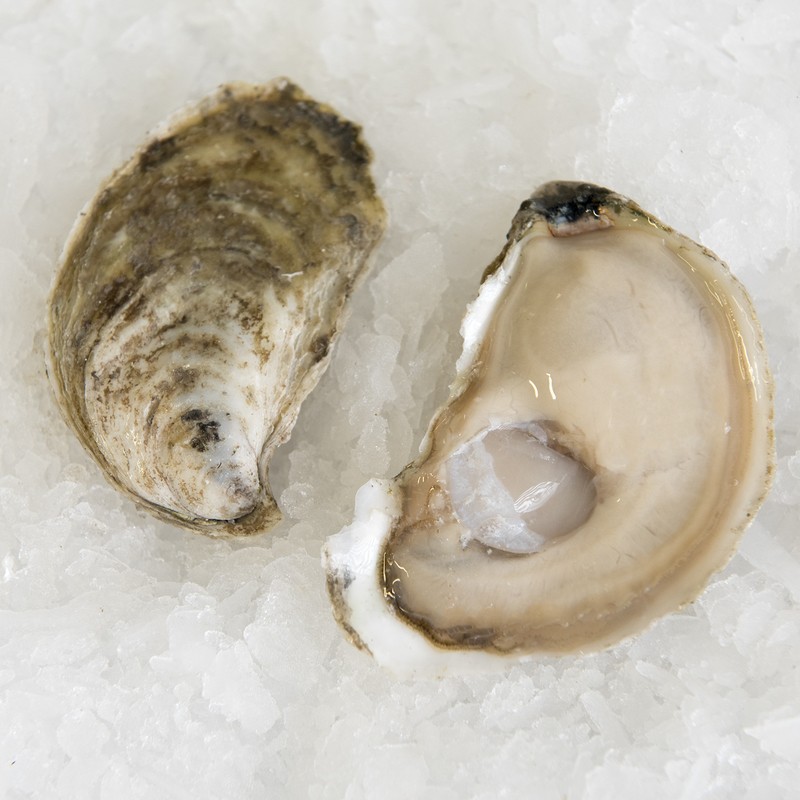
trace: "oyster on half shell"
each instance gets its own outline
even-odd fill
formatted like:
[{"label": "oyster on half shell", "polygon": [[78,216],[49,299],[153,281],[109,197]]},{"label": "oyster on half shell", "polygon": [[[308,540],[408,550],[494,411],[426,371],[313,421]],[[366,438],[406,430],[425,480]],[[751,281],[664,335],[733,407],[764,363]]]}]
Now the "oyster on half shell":
[{"label": "oyster on half shell", "polygon": [[329,540],[323,554],[335,615],[354,642],[396,673],[440,673],[498,666],[539,653],[561,654],[602,648],[646,627],[652,620],[696,598],[711,575],[725,564],[767,492],[773,466],[772,389],[760,328],[745,289],[712,253],[675,232],[625,198],[597,185],[551,182],[520,206],[502,252],[485,272],[480,291],[462,323],[464,346],[449,399],[432,420],[419,457],[392,481],[371,481],[358,492],[354,522]]},{"label": "oyster on half shell", "polygon": [[272,452],[289,437],[301,404],[325,370],[350,292],[364,274],[368,256],[382,235],[385,215],[369,172],[371,155],[357,127],[283,78],[264,86],[232,84],[175,117],[103,186],[73,228],[50,298],[48,371],[64,417],[112,482],[160,518],[212,535],[258,533],[277,523],[281,515],[269,491],[267,470]]}]

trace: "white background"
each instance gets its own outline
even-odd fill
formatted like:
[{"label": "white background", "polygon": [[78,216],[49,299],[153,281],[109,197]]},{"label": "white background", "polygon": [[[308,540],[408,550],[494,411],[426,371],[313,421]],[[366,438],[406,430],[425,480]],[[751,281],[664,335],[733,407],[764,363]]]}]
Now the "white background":
[{"label": "white background", "polygon": [[[800,13],[792,0],[726,2],[360,0],[206,1],[0,0],[0,741],[0,795],[4,798],[488,798],[729,798],[761,800],[800,797],[800,544],[797,536],[800,495],[799,217]],[[458,323],[521,200],[543,181],[585,179],[617,190],[720,255],[749,289],[761,316],[776,382],[777,476],[775,489],[733,560],[693,605],[658,622],[651,630],[600,655],[539,661],[495,676],[402,684],[344,641],[331,617],[318,558],[322,540],[349,521],[356,489],[370,476],[392,476],[411,458],[435,407],[444,400],[460,346]],[[163,117],[228,80],[264,81],[283,74],[362,125],[376,156],[376,181],[392,215],[389,230],[330,366],[273,466],[273,486],[288,518],[272,535],[242,543],[214,542],[155,521],[109,487],[60,418],[42,368],[46,297],[62,244],[82,205]]]}]

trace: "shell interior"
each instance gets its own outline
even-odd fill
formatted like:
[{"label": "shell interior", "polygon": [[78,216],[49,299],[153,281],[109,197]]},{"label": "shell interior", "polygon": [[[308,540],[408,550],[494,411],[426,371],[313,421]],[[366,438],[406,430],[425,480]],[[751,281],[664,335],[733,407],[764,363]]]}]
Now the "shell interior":
[{"label": "shell interior", "polygon": [[449,401],[433,418],[419,457],[391,483],[373,483],[359,496],[355,523],[328,543],[325,556],[336,615],[357,642],[396,670],[461,669],[475,651],[518,657],[589,650],[610,645],[692,599],[730,556],[765,494],[772,468],[771,384],[759,326],[746,291],[713,254],[671,230],[624,197],[588,184],[557,183],[544,186],[520,208],[505,248],[490,268],[462,327],[465,345]]}]

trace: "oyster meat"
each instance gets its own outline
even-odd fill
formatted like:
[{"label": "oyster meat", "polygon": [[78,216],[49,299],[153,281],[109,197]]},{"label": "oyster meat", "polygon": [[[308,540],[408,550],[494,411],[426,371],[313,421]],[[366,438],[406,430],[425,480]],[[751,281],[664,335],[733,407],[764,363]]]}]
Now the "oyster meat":
[{"label": "oyster meat", "polygon": [[760,328],[747,292],[715,255],[672,230],[626,198],[592,184],[548,183],[520,206],[501,254],[486,270],[479,293],[462,323],[464,346],[448,402],[434,416],[417,458],[392,481],[372,480],[358,492],[354,522],[329,540],[323,554],[335,616],[355,643],[398,674],[441,673],[499,666],[540,653],[564,654],[602,648],[642,629],[656,618],[692,600],[728,559],[766,494],[773,466],[772,389]]},{"label": "oyster meat", "polygon": [[268,464],[274,449],[289,437],[301,403],[320,378],[341,325],[347,299],[364,272],[368,257],[383,233],[385,215],[369,172],[371,156],[358,127],[282,78],[264,86],[232,84],[172,119],[103,186],[79,219],[68,241],[50,298],[48,371],[64,417],[111,482],[160,518],[212,535],[257,533],[281,519],[268,485]]}]

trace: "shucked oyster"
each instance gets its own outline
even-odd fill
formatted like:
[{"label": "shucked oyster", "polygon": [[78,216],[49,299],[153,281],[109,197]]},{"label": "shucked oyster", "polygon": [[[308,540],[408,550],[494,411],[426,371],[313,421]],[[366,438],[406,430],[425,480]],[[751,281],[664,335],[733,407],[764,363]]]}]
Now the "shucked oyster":
[{"label": "shucked oyster", "polygon": [[419,457],[393,481],[371,481],[358,492],[354,523],[329,540],[324,556],[335,614],[353,641],[397,673],[444,672],[507,663],[507,656],[584,651],[607,646],[696,597],[712,573],[724,565],[766,493],[772,468],[771,384],[759,326],[746,291],[713,254],[670,229],[622,196],[588,184],[552,183],[542,187],[519,209],[502,252],[486,271],[479,294],[462,323],[464,346],[449,401],[433,418]]},{"label": "shucked oyster", "polygon": [[326,367],[347,300],[384,228],[384,212],[369,173],[370,153],[355,126],[284,79],[265,86],[230,85],[172,121],[109,180],[89,206],[71,234],[52,293],[49,323],[49,371],[64,417],[111,481],[159,517],[212,535],[260,533],[281,518],[268,487],[267,472],[272,451],[289,437],[301,404]]}]

